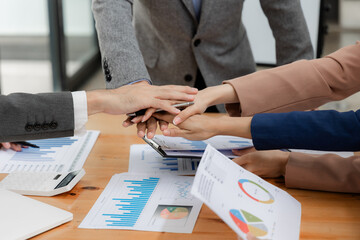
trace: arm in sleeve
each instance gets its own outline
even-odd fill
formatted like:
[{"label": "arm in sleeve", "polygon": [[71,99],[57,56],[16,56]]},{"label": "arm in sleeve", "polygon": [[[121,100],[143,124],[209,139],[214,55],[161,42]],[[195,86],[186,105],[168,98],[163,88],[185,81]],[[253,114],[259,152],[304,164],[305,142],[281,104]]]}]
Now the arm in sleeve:
[{"label": "arm in sleeve", "polygon": [[354,156],[346,158],[343,158],[335,154],[316,155],[300,153],[291,153],[286,167],[285,180],[286,187],[317,190],[340,192],[345,192],[360,193],[360,156]]},{"label": "arm in sleeve", "polygon": [[0,96],[0,142],[10,142],[34,139],[53,138],[58,137],[73,136],[74,132],[74,112],[72,94],[69,92],[62,92],[60,93],[49,93],[37,94],[15,93],[5,96]]},{"label": "arm in sleeve", "polygon": [[132,22],[132,1],[128,0],[93,0],[92,5],[92,9],[96,24],[100,48],[102,56],[102,65],[105,76],[107,88],[116,88],[133,82],[142,79],[151,83],[150,77],[147,71],[142,54],[139,48]]},{"label": "arm in sleeve", "polygon": [[278,113],[270,113],[258,114],[253,117],[251,124],[251,132],[255,149],[260,150],[290,148],[297,149],[305,149],[331,151],[360,151],[360,110],[340,113],[332,110],[326,111],[314,111],[300,112]]},{"label": "arm in sleeve", "polygon": [[229,114],[233,116],[250,116],[257,113],[298,111],[312,109],[331,101],[344,99],[360,90],[360,43],[355,44],[341,49],[324,58],[312,60],[302,60],[294,63],[279,67],[254,73],[249,75],[224,82],[232,85],[235,90],[239,100],[240,104],[227,104],[226,107]]},{"label": "arm in sleeve", "polygon": [[283,65],[301,59],[313,59],[314,55],[313,48],[311,43],[310,36],[300,2],[300,0],[260,0],[261,6],[264,12],[267,17],[275,39],[276,45],[276,53],[277,65]]}]

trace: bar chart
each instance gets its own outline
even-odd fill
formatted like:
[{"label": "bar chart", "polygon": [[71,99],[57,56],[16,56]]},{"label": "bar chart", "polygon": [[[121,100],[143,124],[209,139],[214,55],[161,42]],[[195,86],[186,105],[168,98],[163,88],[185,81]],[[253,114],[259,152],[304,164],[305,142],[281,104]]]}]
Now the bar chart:
[{"label": "bar chart", "polygon": [[0,173],[8,173],[16,171],[29,172],[68,172],[81,169],[88,155],[96,141],[99,135],[99,131],[88,131],[82,136],[56,138],[28,141],[40,147],[38,148],[23,148],[21,152],[17,152],[10,149],[0,151]]},{"label": "bar chart", "polygon": [[37,140],[29,141],[29,142],[38,146],[40,147],[38,148],[25,148],[20,152],[16,152],[10,160],[13,161],[37,161],[41,162],[46,161],[55,161],[57,151],[56,150],[56,149],[60,149],[69,146],[73,145],[74,143],[78,141],[78,139],[67,137],[63,138],[55,138],[51,139]]},{"label": "bar chart", "polygon": [[133,227],[136,223],[141,213],[148,201],[153,192],[158,184],[159,178],[150,177],[145,179],[139,180],[123,180],[124,183],[129,183],[126,187],[128,190],[128,197],[122,198],[112,198],[113,202],[118,202],[114,205],[119,209],[119,213],[104,214],[102,215],[111,218],[106,220],[105,221],[107,226]]}]

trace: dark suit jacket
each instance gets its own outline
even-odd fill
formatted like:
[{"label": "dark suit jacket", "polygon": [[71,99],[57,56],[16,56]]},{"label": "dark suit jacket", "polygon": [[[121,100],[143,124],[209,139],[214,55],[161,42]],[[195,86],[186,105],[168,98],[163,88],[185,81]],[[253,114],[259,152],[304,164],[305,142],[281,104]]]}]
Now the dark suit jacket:
[{"label": "dark suit jacket", "polygon": [[8,142],[35,139],[61,137],[69,136],[73,136],[74,132],[74,114],[72,94],[69,92],[63,92],[61,93],[31,94],[21,93],[14,93],[6,96],[2,95],[0,97],[0,142]]},{"label": "dark suit jacket", "polygon": [[[116,88],[127,83],[141,79],[151,79],[157,85],[172,84],[194,86],[198,67],[205,80],[207,86],[219,85],[223,80],[245,75],[255,71],[255,65],[246,32],[241,20],[244,0],[202,0],[200,21],[196,18],[192,0],[93,0],[93,9],[103,62],[103,68],[107,82],[107,88]],[[261,6],[268,19],[276,41],[277,64],[281,65],[300,59],[310,59],[314,56],[308,31],[299,0],[260,0]]]},{"label": "dark suit jacket", "polygon": [[[284,66],[260,72],[225,82],[233,86],[238,96],[240,103],[227,105],[227,110],[231,116],[249,116],[257,113],[282,112],[312,109],[330,101],[343,99],[355,93],[360,91],[360,43],[339,50],[323,58],[309,61],[300,61]],[[259,130],[254,136],[255,146],[265,148],[265,144],[270,144],[266,147],[289,147],[310,148],[333,150],[360,150],[359,111],[355,112],[339,113],[332,111],[293,113],[281,115],[274,115],[274,119],[267,122],[268,115],[261,115],[255,118],[254,124],[259,128],[259,123],[268,124],[266,129]],[[285,178],[288,187],[344,192],[360,192],[360,156],[357,155],[349,158],[343,158],[335,154],[315,155],[300,153],[291,153],[287,166]],[[264,136],[275,141],[266,143],[262,141]],[[276,127],[278,132],[273,132],[272,127]],[[285,129],[292,132],[291,136]]]}]

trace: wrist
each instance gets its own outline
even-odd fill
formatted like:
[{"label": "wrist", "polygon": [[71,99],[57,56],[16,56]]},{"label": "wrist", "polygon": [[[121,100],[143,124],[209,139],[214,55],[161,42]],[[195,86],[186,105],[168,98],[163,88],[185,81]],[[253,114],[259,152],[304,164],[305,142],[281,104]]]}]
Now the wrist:
[{"label": "wrist", "polygon": [[207,88],[203,91],[206,91],[206,99],[208,99],[209,105],[210,106],[220,104],[232,103],[236,103],[239,102],[237,95],[233,87],[229,84],[224,84],[220,85]]},{"label": "wrist", "polygon": [[102,106],[102,103],[103,99],[101,96],[100,92],[104,90],[95,90],[93,91],[88,91],[86,92],[87,100],[87,105],[88,115],[92,115],[94,114],[103,112],[104,110]]},{"label": "wrist", "polygon": [[241,137],[248,138],[252,139],[251,130],[251,125],[252,117],[235,117],[223,116],[223,117],[220,122],[221,122],[221,133],[218,134],[224,135],[228,135]]},{"label": "wrist", "polygon": [[286,172],[286,167],[290,157],[290,154],[292,153],[288,152],[282,152],[281,162],[282,162],[281,172],[282,176],[285,176]]}]

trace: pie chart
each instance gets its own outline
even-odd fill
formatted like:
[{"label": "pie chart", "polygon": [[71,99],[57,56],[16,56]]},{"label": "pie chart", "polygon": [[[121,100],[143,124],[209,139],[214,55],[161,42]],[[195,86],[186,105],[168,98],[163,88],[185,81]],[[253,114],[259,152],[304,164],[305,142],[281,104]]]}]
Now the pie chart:
[{"label": "pie chart", "polygon": [[237,226],[242,232],[246,234],[249,232],[256,237],[258,237],[265,236],[268,232],[266,225],[264,224],[262,220],[248,212],[244,210],[231,209],[229,212],[232,219]]},{"label": "pie chart", "polygon": [[164,209],[163,209],[160,214],[161,218],[166,219],[172,219],[176,220],[177,219],[181,219],[187,217],[189,213],[188,209],[184,207],[168,207]]},{"label": "pie chart", "polygon": [[266,204],[270,204],[274,202],[274,198],[269,191],[264,188],[258,184],[253,181],[246,179],[240,179],[238,182],[238,184],[240,188],[247,196],[256,201],[262,203]]}]

